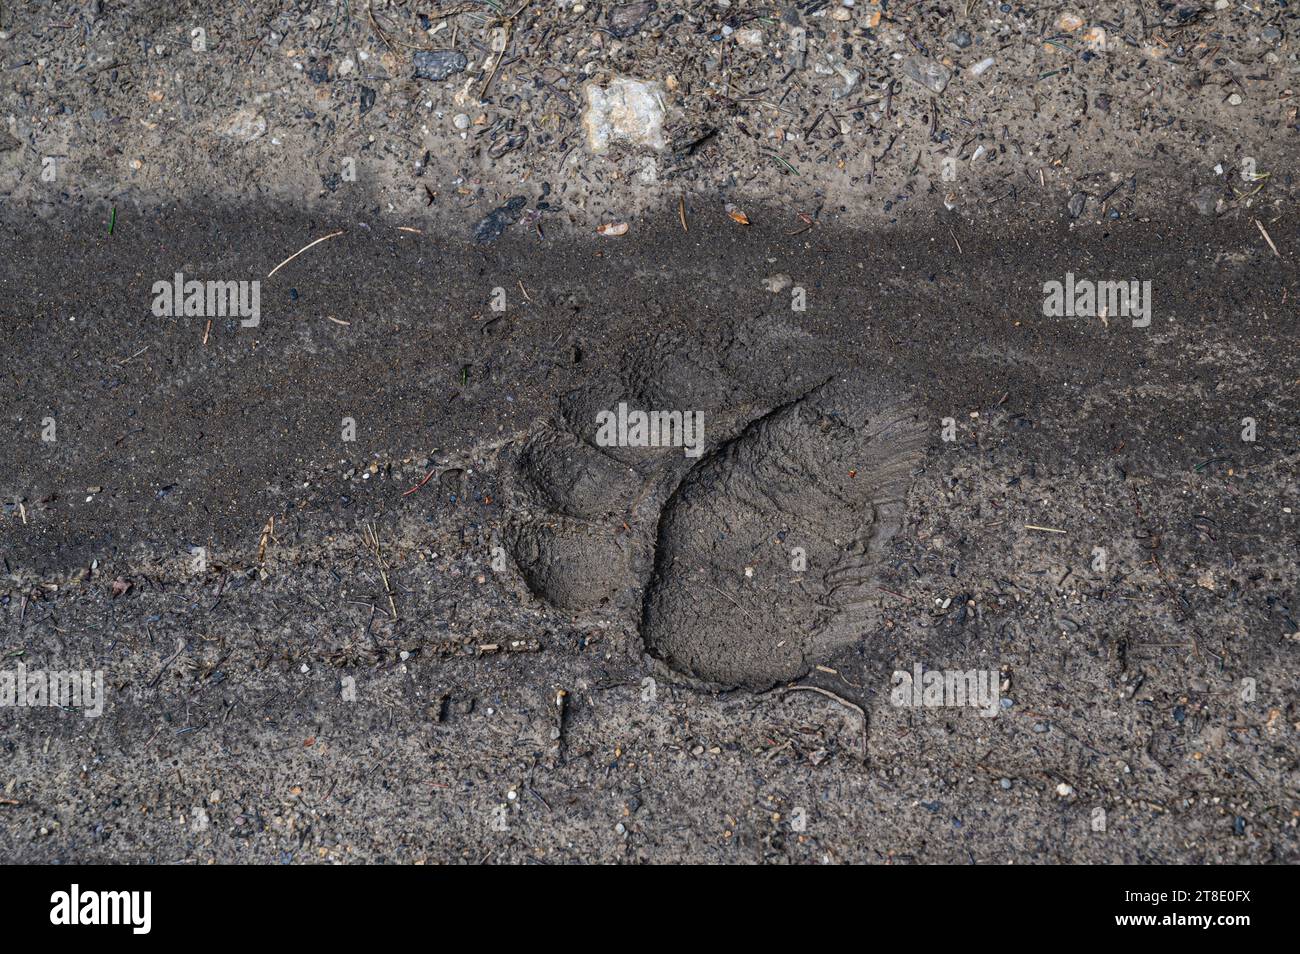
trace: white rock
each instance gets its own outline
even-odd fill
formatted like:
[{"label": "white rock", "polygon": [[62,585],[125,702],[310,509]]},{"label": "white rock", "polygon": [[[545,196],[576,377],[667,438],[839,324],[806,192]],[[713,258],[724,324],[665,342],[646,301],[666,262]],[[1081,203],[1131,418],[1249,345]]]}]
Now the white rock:
[{"label": "white rock", "polygon": [[220,128],[220,133],[225,137],[245,142],[254,140],[265,134],[267,129],[266,120],[259,114],[249,109],[241,109],[228,119]]},{"label": "white rock", "polygon": [[583,123],[591,152],[598,154],[606,152],[614,141],[661,150],[666,146],[663,130],[665,116],[664,95],[660,84],[626,77],[616,77],[604,88],[593,82],[585,86],[587,106],[583,116]]}]

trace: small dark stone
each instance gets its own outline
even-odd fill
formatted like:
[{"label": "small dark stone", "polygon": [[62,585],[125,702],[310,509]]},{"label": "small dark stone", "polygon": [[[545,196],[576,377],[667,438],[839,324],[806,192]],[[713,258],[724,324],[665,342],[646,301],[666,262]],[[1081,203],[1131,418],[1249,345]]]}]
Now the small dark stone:
[{"label": "small dark stone", "polygon": [[521,211],[527,203],[527,199],[521,195],[509,199],[506,204],[495,209],[477,223],[472,237],[477,244],[488,244],[498,239],[507,227],[519,219]]},{"label": "small dark stone", "polygon": [[626,3],[614,7],[609,11],[608,19],[610,32],[617,38],[625,38],[633,35],[638,31],[649,16],[658,7],[654,0],[644,0],[644,2]]},{"label": "small dark stone", "polygon": [[971,46],[973,42],[973,37],[969,32],[963,29],[958,29],[953,38],[953,42],[958,48],[965,49]]},{"label": "small dark stone", "polygon": [[1099,94],[1094,101],[1095,106],[1100,110],[1107,113],[1110,111],[1111,105],[1111,97],[1106,94]]},{"label": "small dark stone", "polygon": [[415,78],[437,81],[444,80],[453,74],[463,72],[469,63],[466,55],[456,50],[439,50],[435,51],[417,51],[412,58],[415,69]]},{"label": "small dark stone", "polygon": [[1082,215],[1087,203],[1088,197],[1087,193],[1083,192],[1077,192],[1070,198],[1068,208],[1069,214],[1071,218],[1076,219]]},{"label": "small dark stone", "polygon": [[360,114],[365,115],[373,106],[376,100],[376,90],[365,86],[360,86]]}]

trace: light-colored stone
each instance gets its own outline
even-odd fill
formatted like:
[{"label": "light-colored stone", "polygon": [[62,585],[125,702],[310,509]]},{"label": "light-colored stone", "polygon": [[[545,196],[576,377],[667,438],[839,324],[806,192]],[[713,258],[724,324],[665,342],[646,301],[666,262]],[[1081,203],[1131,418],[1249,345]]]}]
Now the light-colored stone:
[{"label": "light-colored stone", "polygon": [[265,118],[251,109],[241,109],[231,116],[220,128],[221,135],[238,141],[247,142],[257,139],[266,133],[267,125]]},{"label": "light-colored stone", "polygon": [[951,78],[951,73],[943,64],[927,58],[917,57],[910,57],[904,61],[902,72],[905,76],[928,89],[936,95],[943,93]]},{"label": "light-colored stone", "polygon": [[664,95],[660,84],[626,77],[615,77],[603,88],[596,83],[588,83],[585,88],[587,104],[583,117],[583,124],[590,150],[597,154],[605,153],[613,142],[661,150],[666,146],[663,130],[665,115]]},{"label": "light-colored stone", "polygon": [[1107,35],[1105,30],[1100,27],[1090,27],[1083,35],[1083,42],[1089,49],[1095,52],[1105,52],[1107,48]]}]

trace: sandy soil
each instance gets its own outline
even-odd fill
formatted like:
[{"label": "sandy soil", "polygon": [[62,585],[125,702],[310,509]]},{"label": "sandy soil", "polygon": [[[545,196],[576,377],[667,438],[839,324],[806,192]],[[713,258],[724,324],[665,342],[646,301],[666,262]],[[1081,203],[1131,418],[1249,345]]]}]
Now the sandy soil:
[{"label": "sandy soil", "polygon": [[[29,862],[1296,862],[1300,813],[1297,320],[1292,14],[1244,7],[1100,6],[1072,29],[1061,6],[897,4],[856,8],[659,3],[624,37],[632,11],[569,3],[428,8],[411,4],[265,4],[36,4],[4,10],[0,150],[0,337],[6,453],[0,461],[0,671],[100,670],[105,711],[0,706],[0,855]],[[619,74],[664,83],[664,144],[593,153],[582,132],[583,83]],[[595,415],[619,404],[703,414],[703,453],[602,444]],[[156,282],[185,279],[260,282],[259,317],[155,314]],[[919,667],[989,674],[1000,698],[992,708],[897,705],[894,674]],[[1150,312],[1045,315],[1050,282],[1148,281]],[[467,68],[442,82],[413,78],[419,49],[463,51]],[[918,55],[953,74],[936,96],[913,79]],[[790,30],[807,29],[807,56],[789,77]],[[208,49],[186,42],[201,22]]]}]

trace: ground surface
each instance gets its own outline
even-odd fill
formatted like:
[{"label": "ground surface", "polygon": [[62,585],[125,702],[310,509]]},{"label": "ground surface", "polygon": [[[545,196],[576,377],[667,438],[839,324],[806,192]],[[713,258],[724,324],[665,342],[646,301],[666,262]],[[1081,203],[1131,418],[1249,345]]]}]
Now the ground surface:
[{"label": "ground surface", "polygon": [[[432,8],[393,4],[358,4],[203,6],[213,49],[187,50],[187,7],[41,4],[1,12],[10,142],[0,153],[0,353],[3,357],[0,564],[1,667],[102,669],[105,713],[0,707],[0,856],[22,861],[1285,862],[1297,861],[1300,417],[1294,192],[1293,22],[1284,9],[1128,7],[1088,14],[1122,42],[1088,57],[1058,7],[897,5],[874,28],[815,4],[738,12],[740,4],[658,4],[639,33],[613,38],[607,7],[469,5],[431,38],[410,31]],[[604,71],[675,80],[664,148],[593,155],[564,103]],[[620,403],[704,413],[704,454],[600,445],[594,415]],[[997,672],[998,713],[892,705],[891,674],[915,667]],[[261,283],[261,319],[154,316],[152,285],[174,275]],[[1151,281],[1151,324],[1115,314],[1045,317],[1045,284],[1068,276]],[[786,30],[807,27],[810,61],[849,46],[863,101],[840,108],[830,80],[733,41],[736,29]],[[412,45],[477,51],[503,23],[511,35],[501,63],[442,84],[410,79]],[[955,71],[942,97],[921,96],[890,52],[921,46]],[[331,151],[368,157],[357,181],[333,181]],[[797,135],[774,124],[784,109],[801,112]],[[963,67],[987,54],[998,66],[976,78]],[[947,155],[962,158],[953,183],[939,173]],[[41,157],[67,155],[43,183]]]}]

